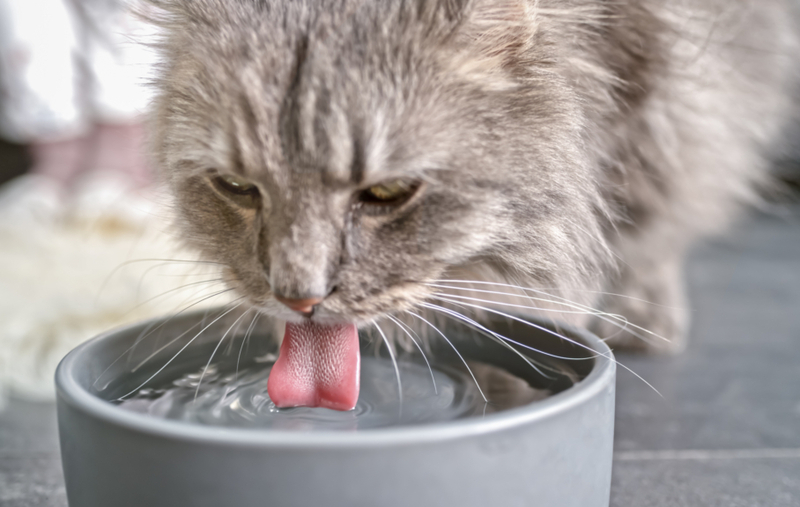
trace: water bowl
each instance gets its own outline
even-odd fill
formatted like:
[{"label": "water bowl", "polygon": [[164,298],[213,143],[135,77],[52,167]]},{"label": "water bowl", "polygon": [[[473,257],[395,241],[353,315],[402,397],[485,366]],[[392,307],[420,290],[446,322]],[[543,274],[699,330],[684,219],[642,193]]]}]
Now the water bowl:
[{"label": "water bowl", "polygon": [[538,319],[529,324],[505,317],[485,323],[496,335],[456,326],[429,334],[425,359],[414,344],[396,348],[397,370],[379,333],[362,332],[362,393],[355,411],[343,412],[307,408],[277,409],[266,396],[266,375],[278,349],[270,334],[275,326],[266,319],[218,309],[142,323],[106,333],[74,349],[61,363],[56,374],[59,431],[68,500],[71,507],[363,506],[367,507],[512,506],[605,507],[609,504],[614,418],[615,364],[610,350],[600,339],[583,330]]}]

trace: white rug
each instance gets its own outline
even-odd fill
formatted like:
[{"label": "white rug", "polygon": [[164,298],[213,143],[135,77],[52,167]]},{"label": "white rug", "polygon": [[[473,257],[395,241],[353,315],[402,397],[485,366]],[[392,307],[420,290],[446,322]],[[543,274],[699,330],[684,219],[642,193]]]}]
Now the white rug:
[{"label": "white rug", "polygon": [[[70,350],[82,342],[113,327],[177,311],[208,295],[223,289],[217,270],[210,265],[191,262],[166,262],[170,260],[195,260],[195,256],[181,249],[170,230],[164,199],[157,191],[132,190],[126,182],[106,176],[95,175],[85,179],[66,201],[49,180],[34,176],[24,176],[0,188],[0,404],[9,395],[32,399],[50,399],[54,396],[53,375],[58,362]],[[223,294],[200,303],[196,307],[218,305],[226,301]]]}]

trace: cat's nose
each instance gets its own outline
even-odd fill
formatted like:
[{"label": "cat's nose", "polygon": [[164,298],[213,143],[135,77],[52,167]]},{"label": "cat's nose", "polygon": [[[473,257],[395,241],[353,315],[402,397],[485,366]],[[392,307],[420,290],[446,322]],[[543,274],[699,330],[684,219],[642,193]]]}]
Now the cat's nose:
[{"label": "cat's nose", "polygon": [[313,313],[314,306],[322,302],[324,298],[317,298],[295,299],[275,295],[276,299],[283,304],[294,311],[309,316]]}]

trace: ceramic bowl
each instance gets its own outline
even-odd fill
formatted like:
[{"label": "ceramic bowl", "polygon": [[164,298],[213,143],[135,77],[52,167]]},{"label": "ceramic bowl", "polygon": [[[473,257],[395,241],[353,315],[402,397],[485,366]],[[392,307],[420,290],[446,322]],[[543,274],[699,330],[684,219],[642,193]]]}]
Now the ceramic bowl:
[{"label": "ceramic bowl", "polygon": [[[485,507],[489,506],[608,507],[611,477],[615,386],[615,364],[611,351],[601,340],[586,331],[539,320],[540,330],[506,318],[491,323],[492,330],[544,352],[539,354],[523,349],[532,359],[546,363],[558,355],[575,361],[558,360],[572,368],[575,384],[567,378],[534,378],[531,368],[512,352],[489,340],[457,339],[461,355],[499,366],[526,379],[531,385],[544,383],[556,393],[549,398],[497,413],[447,422],[357,431],[300,431],[221,428],[161,419],[127,411],[108,401],[119,395],[113,384],[131,373],[130,348],[145,331],[157,331],[160,340],[180,336],[188,327],[213,320],[213,312],[200,312],[116,329],[83,344],[66,356],[56,372],[59,432],[68,499],[70,507],[302,507],[325,506],[368,507],[433,506]],[[187,348],[182,361],[204,361],[230,324],[227,316],[212,325]],[[275,348],[274,340],[269,340],[269,325],[256,329],[247,355],[255,357]],[[556,330],[581,345],[577,346],[555,337],[549,330]],[[180,345],[195,335],[191,332],[179,340]]]}]

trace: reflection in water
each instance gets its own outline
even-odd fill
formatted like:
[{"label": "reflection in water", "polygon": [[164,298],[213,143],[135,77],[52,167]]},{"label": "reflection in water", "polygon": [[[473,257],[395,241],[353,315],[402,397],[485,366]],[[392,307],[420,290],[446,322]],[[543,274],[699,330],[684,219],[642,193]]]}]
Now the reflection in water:
[{"label": "reflection in water", "polygon": [[550,391],[530,387],[527,382],[497,367],[483,363],[469,362],[470,367],[490,402],[485,403],[468,372],[448,368],[433,368],[433,376],[425,365],[401,361],[399,365],[402,382],[402,405],[399,400],[396,375],[390,360],[376,357],[363,357],[361,369],[361,391],[358,404],[353,411],[343,412],[320,408],[299,408],[279,409],[271,402],[266,389],[268,377],[274,360],[272,355],[260,364],[252,364],[238,371],[221,371],[219,365],[212,365],[202,376],[202,369],[184,374],[157,389],[145,388],[120,403],[121,408],[162,418],[214,426],[295,430],[353,430],[424,424],[478,416],[521,406],[551,395]]}]

